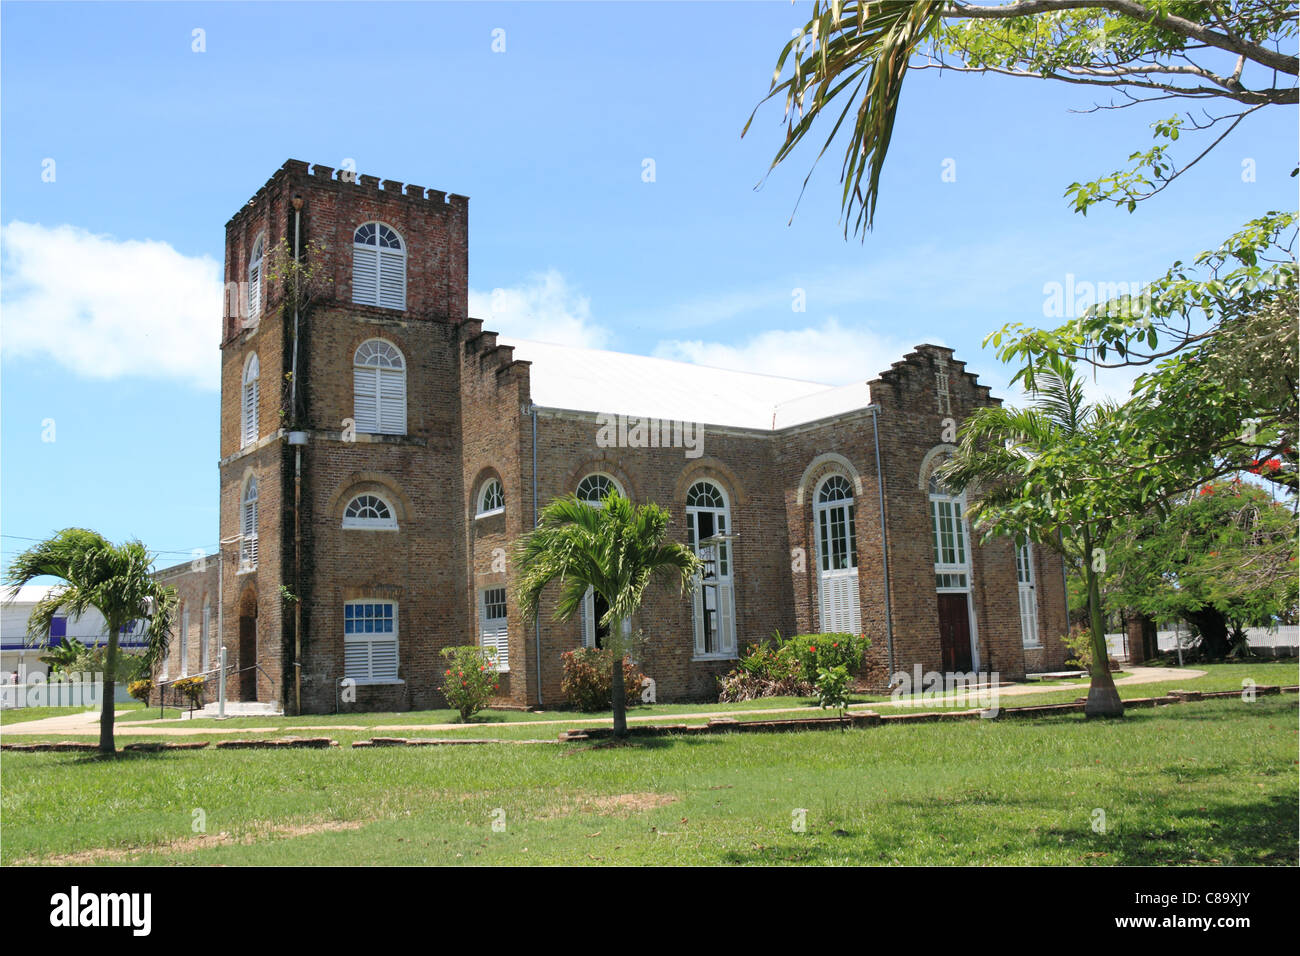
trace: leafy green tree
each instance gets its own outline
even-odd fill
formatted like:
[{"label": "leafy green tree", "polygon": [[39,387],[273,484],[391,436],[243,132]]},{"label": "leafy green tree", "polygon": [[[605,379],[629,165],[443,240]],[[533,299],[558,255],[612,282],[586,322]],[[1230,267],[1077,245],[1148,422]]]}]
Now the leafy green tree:
[{"label": "leafy green tree", "polygon": [[1107,515],[1117,509],[1123,512],[1140,508],[1136,501],[1117,502],[1124,489],[1115,485],[1111,475],[1128,464],[1125,447],[1115,439],[1124,432],[1124,409],[1111,403],[1087,405],[1080,379],[1070,364],[1054,357],[1029,390],[1032,405],[1022,409],[1004,406],[978,408],[960,429],[958,446],[938,474],[948,486],[964,489],[971,495],[967,514],[985,540],[995,536],[1024,537],[1052,548],[1064,548],[1068,557],[1077,561],[1083,570],[1093,651],[1090,689],[1085,710],[1089,716],[1122,716],[1123,708],[1109,670],[1100,583],[1108,559],[1103,546],[1113,525]]},{"label": "leafy green tree", "polygon": [[167,653],[176,601],[175,588],[161,585],[150,573],[151,557],[138,540],[115,545],[93,531],[71,527],[26,550],[13,561],[5,578],[12,598],[20,586],[47,575],[64,582],[52,589],[48,596],[36,604],[28,621],[28,638],[38,639],[49,632],[51,619],[61,613],[77,618],[93,607],[99,611],[106,622],[108,641],[106,646],[102,688],[102,710],[99,749],[102,754],[116,754],[114,735],[115,689],[121,628],[132,620],[147,619],[147,647],[144,656],[150,668]]},{"label": "leafy green tree", "polygon": [[1296,525],[1292,511],[1272,498],[1266,490],[1238,480],[1211,482],[1180,498],[1165,516],[1150,515],[1116,526],[1108,550],[1112,578],[1107,589],[1115,606],[1129,607],[1158,620],[1182,619],[1197,629],[1206,656],[1220,659],[1244,639],[1244,628],[1269,624],[1274,618],[1293,613],[1297,602]]},{"label": "leafy green tree", "polygon": [[58,646],[51,649],[44,654],[38,656],[38,660],[47,665],[52,672],[58,672],[71,673],[75,671],[74,664],[88,652],[87,646],[74,636],[66,636]]},{"label": "leafy green tree", "polygon": [[517,596],[525,620],[535,621],[543,591],[553,582],[561,587],[553,617],[559,621],[569,620],[580,611],[588,587],[605,600],[608,609],[599,623],[608,627],[612,664],[611,690],[615,737],[627,735],[625,690],[623,684],[623,638],[621,622],[631,618],[640,608],[647,585],[656,577],[684,591],[702,570],[702,562],[688,545],[666,540],[670,514],[657,504],[634,505],[612,490],[597,507],[570,496],[556,499],[541,510],[538,526],[522,537],[515,552],[518,571]]},{"label": "leafy green tree", "polygon": [[[1130,210],[1160,192],[1214,148],[1250,114],[1265,107],[1296,104],[1300,59],[1286,51],[1296,33],[1296,3],[1259,0],[1202,3],[1173,0],[1032,0],[982,6],[947,0],[916,2],[857,0],[815,0],[809,21],[780,51],[767,97],[784,101],[786,136],[770,167],[786,161],[824,115],[831,128],[813,163],[821,159],[841,132],[845,135],[841,176],[845,235],[871,229],[885,163],[907,74],[922,70],[1003,75],[1095,88],[1110,99],[1095,109],[1124,109],[1151,102],[1176,101],[1223,107],[1217,117],[1208,113],[1175,115],[1154,125],[1157,146],[1129,157],[1130,166],[1088,184],[1073,183],[1066,192],[1077,212],[1101,202]],[[1174,155],[1180,135],[1210,143],[1192,157]],[[743,128],[748,133],[758,109]]]}]

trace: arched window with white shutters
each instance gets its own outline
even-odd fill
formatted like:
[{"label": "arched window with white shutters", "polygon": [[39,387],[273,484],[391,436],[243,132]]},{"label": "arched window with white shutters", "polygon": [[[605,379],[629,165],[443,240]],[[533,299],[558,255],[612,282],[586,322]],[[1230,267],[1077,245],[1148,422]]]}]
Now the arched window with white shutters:
[{"label": "arched window with white shutters", "polygon": [[814,500],[821,624],[822,633],[860,633],[860,604],[853,487],[844,476],[836,474],[825,479],[818,488]]},{"label": "arched window with white shutters", "polygon": [[354,414],[355,430],[360,433],[405,435],[406,431],[406,371],[403,355],[393,344],[381,339],[371,339],[361,344],[354,355]]},{"label": "arched window with white shutters", "polygon": [[396,231],[383,223],[369,222],[355,229],[353,259],[353,303],[399,310],[406,310],[406,251],[403,241]]},{"label": "arched window with white shutters", "polygon": [[259,402],[259,381],[260,369],[257,355],[253,352],[246,362],[243,376],[241,398],[241,422],[240,447],[242,448],[256,442],[259,436],[258,406]]},{"label": "arched window with white shutters", "polygon": [[[589,587],[581,605],[579,618],[582,640],[584,647],[604,648],[610,633],[609,623],[601,623],[609,609],[607,602]],[[594,508],[603,508],[604,500],[612,490],[625,498],[626,493],[620,484],[610,476],[599,472],[586,475],[578,484],[575,493],[577,499]],[[623,632],[625,636],[630,635],[630,620],[623,620]]]},{"label": "arched window with white shutters", "polygon": [[688,543],[705,562],[704,574],[695,584],[693,599],[695,657],[732,659],[736,653],[736,639],[733,573],[730,546],[732,531],[728,501],[722,489],[712,481],[696,481],[688,490],[686,500]]},{"label": "arched window with white shutters", "polygon": [[262,298],[263,263],[265,243],[265,233],[258,236],[253,245],[248,268],[247,317],[251,319],[256,317],[260,314]]},{"label": "arched window with white shutters", "polygon": [[240,571],[256,570],[258,555],[258,488],[255,476],[249,476],[241,500],[240,551]]},{"label": "arched window with white shutters", "polygon": [[387,501],[375,494],[361,494],[352,498],[345,509],[342,524],[343,528],[396,530],[398,526],[393,509]]}]

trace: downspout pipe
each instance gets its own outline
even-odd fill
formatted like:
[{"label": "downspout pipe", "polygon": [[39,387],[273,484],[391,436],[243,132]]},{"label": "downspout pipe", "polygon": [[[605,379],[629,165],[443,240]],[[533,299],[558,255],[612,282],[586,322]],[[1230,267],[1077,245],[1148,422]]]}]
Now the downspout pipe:
[{"label": "downspout pipe", "polygon": [[[530,403],[529,409],[531,417],[532,441],[532,474],[531,478],[534,528],[538,526],[537,430],[537,405]],[[540,641],[540,617],[535,615],[534,624],[535,634],[534,649],[537,689],[537,705],[539,709],[543,706],[542,677],[542,665]]]},{"label": "downspout pipe", "polygon": [[887,539],[883,473],[881,463],[878,414],[879,406],[874,403],[868,406],[872,413],[874,450],[877,478],[882,555],[882,563],[885,582],[884,590],[887,636],[888,664],[890,679],[896,671],[893,633],[892,624],[891,589],[889,566],[889,551]]}]

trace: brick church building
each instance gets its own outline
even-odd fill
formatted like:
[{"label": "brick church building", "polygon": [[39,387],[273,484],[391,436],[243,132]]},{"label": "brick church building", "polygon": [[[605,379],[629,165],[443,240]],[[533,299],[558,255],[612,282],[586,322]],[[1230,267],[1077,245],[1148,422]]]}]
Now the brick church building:
[{"label": "brick church building", "polygon": [[635,502],[657,502],[673,513],[672,534],[708,558],[709,578],[684,596],[653,585],[638,619],[628,623],[636,660],[663,700],[714,699],[717,681],[747,644],[780,633],[857,631],[871,638],[867,675],[877,684],[901,670],[994,670],[1009,678],[1063,666],[1066,619],[1062,560],[1048,548],[998,538],[982,545],[970,536],[963,499],[931,476],[949,450],[953,426],[976,407],[998,402],[947,348],[923,344],[871,380],[842,387],[506,338],[468,315],[468,199],[462,196],[290,160],[226,224],[220,444],[220,553],[205,562],[160,572],[182,597],[166,678],[209,671],[227,647],[227,699],[278,703],[291,713],[440,707],[444,647],[480,642],[497,648],[502,706],[560,706],[563,652],[602,641],[600,601],[589,596],[581,616],[560,624],[545,606],[537,624],[524,623],[513,596],[512,546],[549,500],[568,493],[596,503],[612,486]]}]

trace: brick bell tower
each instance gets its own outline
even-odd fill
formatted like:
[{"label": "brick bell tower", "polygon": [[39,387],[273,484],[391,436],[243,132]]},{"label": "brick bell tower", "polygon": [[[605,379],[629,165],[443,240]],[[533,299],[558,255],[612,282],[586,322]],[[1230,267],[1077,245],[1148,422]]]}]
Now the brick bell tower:
[{"label": "brick bell tower", "polygon": [[221,641],[228,653],[227,699],[280,704],[287,713],[433,706],[439,648],[471,626],[459,594],[466,549],[458,331],[466,319],[468,288],[468,199],[430,189],[289,159],[226,224],[220,449]]}]

